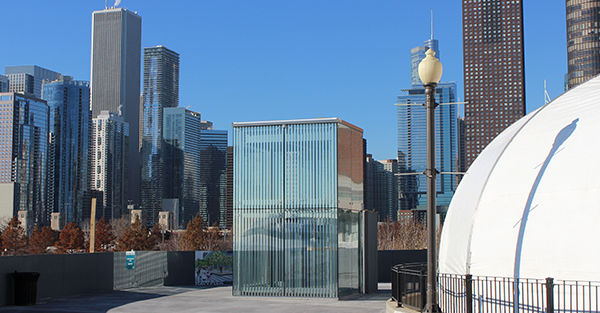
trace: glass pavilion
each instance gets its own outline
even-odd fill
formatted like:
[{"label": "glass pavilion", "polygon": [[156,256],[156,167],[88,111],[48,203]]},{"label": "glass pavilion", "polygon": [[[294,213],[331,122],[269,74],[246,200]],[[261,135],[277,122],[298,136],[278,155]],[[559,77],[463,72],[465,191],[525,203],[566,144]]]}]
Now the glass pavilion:
[{"label": "glass pavilion", "polygon": [[363,130],[337,118],[233,123],[234,143],[234,273],[233,295],[245,296],[323,297],[339,298],[358,293],[362,286],[360,226],[363,204]]}]

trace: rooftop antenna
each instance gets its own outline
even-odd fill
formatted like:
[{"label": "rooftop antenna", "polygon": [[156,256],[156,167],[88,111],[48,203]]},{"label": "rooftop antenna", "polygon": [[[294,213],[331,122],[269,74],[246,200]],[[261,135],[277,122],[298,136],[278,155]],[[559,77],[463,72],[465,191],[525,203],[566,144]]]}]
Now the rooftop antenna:
[{"label": "rooftop antenna", "polygon": [[107,6],[107,0],[105,0],[105,11],[108,7]]},{"label": "rooftop antenna", "polygon": [[431,10],[431,37],[432,41],[434,39],[433,24],[433,10]]},{"label": "rooftop antenna", "polygon": [[544,94],[545,104],[549,103],[550,101],[551,103],[551,99],[547,91],[546,84],[546,80],[544,80]]}]

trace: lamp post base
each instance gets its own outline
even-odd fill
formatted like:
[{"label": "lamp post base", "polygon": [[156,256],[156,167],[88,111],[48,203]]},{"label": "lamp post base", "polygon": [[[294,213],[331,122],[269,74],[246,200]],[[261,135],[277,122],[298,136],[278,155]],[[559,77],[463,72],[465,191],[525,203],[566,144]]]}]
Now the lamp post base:
[{"label": "lamp post base", "polygon": [[434,304],[428,303],[425,307],[422,312],[427,313],[440,313],[442,312],[440,307],[437,304],[433,303]]}]

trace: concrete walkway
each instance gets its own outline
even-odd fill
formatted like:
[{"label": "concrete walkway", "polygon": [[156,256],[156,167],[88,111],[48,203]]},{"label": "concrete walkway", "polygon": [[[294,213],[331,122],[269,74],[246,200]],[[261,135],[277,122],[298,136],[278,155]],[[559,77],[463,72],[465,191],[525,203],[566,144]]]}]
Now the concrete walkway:
[{"label": "concrete walkway", "polygon": [[55,299],[38,300],[35,306],[12,306],[0,307],[0,312],[109,312],[113,313],[122,312],[165,312],[169,313],[190,312],[208,312],[212,313],[227,312],[240,312],[281,313],[285,312],[296,313],[315,313],[336,312],[359,313],[381,313],[386,311],[386,301],[390,296],[389,284],[380,284],[380,292],[376,294],[364,295],[357,299],[341,301],[330,299],[279,298],[247,297],[232,297],[231,292],[231,286],[209,287],[164,287],[140,288],[102,293],[80,295]]}]

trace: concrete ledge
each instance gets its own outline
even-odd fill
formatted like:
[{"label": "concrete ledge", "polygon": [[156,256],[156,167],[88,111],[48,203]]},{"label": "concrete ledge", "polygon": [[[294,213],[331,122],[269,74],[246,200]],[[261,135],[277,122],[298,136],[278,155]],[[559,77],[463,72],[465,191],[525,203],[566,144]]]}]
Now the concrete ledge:
[{"label": "concrete ledge", "polygon": [[412,313],[419,312],[421,311],[411,309],[404,307],[399,307],[397,306],[397,302],[391,299],[389,299],[386,303],[386,313]]}]

